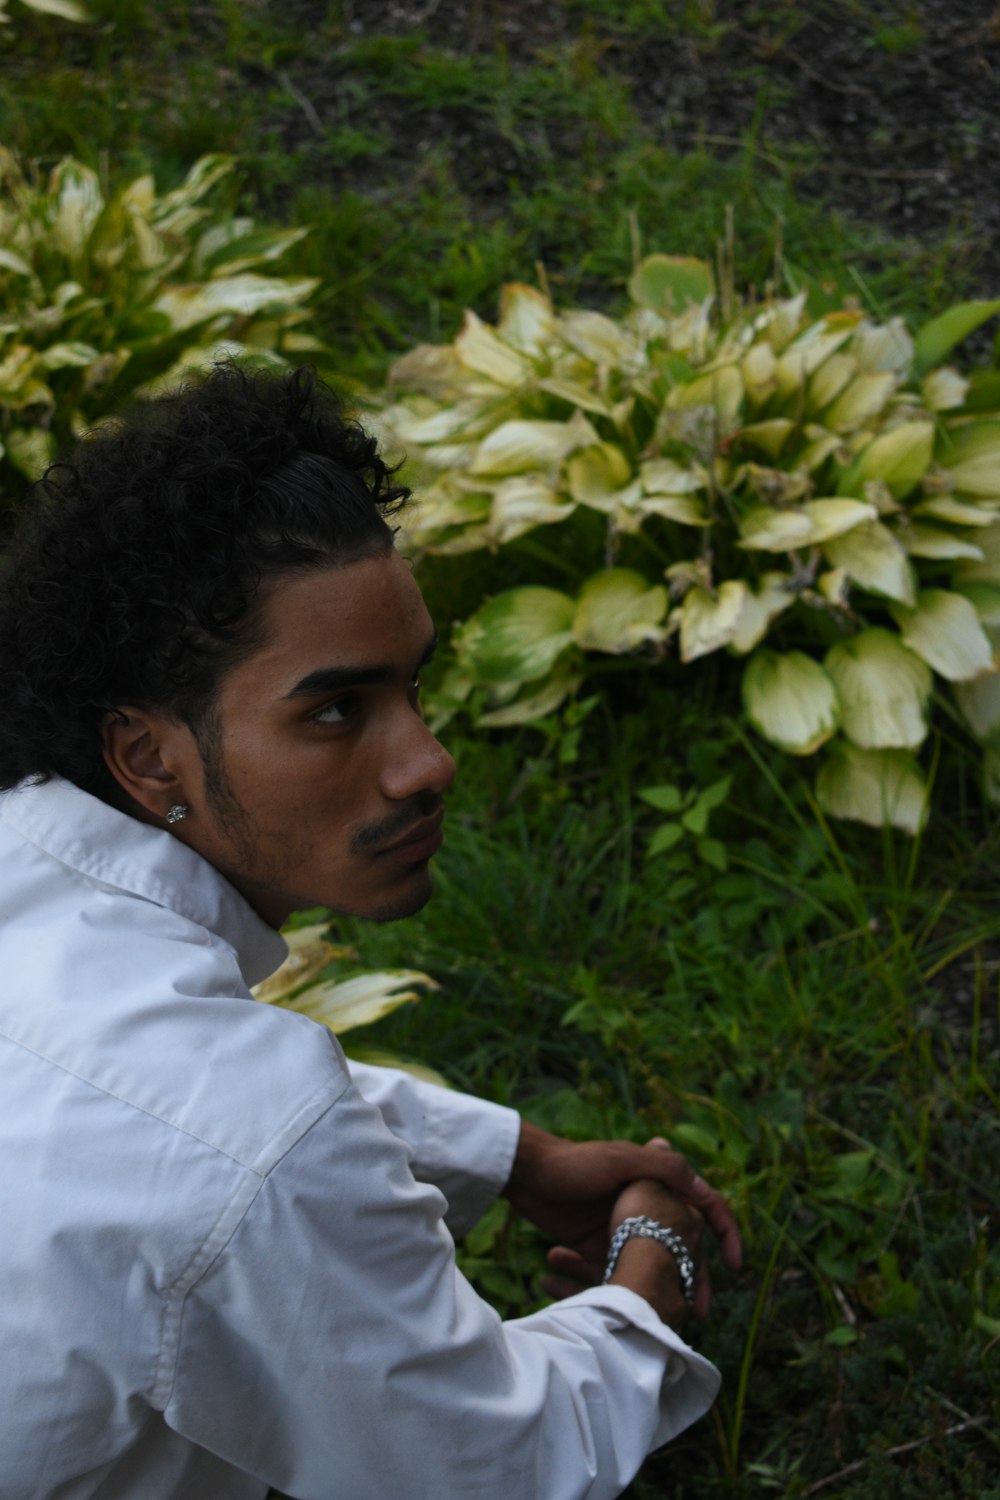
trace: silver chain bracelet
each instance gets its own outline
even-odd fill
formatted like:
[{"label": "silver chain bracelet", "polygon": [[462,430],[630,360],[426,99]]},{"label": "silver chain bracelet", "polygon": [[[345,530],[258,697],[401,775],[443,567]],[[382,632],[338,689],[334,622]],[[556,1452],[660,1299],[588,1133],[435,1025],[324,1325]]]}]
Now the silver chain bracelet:
[{"label": "silver chain bracelet", "polygon": [[621,1252],[629,1238],[638,1237],[654,1240],[672,1253],[676,1260],[681,1280],[684,1299],[690,1307],[694,1301],[695,1267],[689,1251],[680,1235],[647,1216],[636,1216],[624,1219],[612,1236],[603,1282],[607,1284],[614,1272]]}]

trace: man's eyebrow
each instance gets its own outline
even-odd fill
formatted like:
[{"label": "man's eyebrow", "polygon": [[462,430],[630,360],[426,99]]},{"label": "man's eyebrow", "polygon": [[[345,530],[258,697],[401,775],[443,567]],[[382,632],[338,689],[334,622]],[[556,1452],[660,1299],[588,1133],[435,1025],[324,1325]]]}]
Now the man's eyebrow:
[{"label": "man's eyebrow", "polygon": [[[396,674],[396,669],[387,663],[355,666],[318,668],[301,679],[284,697],[289,700],[341,691],[352,687],[381,684],[391,681]],[[416,673],[427,665],[434,654],[438,643],[438,636],[435,630],[416,665]]]}]

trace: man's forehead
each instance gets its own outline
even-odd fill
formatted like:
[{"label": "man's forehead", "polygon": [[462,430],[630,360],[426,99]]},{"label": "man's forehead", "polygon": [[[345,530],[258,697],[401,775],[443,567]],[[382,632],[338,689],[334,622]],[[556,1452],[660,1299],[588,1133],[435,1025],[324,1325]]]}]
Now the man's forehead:
[{"label": "man's forehead", "polygon": [[404,558],[393,549],[389,552],[305,572],[286,573],[266,581],[257,597],[263,626],[260,648],[243,664],[248,668],[254,665],[260,673],[299,673],[329,665],[374,665],[404,661],[423,652],[434,630],[421,593]]}]

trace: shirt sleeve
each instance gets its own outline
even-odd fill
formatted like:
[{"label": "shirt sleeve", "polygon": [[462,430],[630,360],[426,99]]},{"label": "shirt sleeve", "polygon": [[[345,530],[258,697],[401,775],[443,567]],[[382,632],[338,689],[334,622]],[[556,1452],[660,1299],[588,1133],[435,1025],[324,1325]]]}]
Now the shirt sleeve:
[{"label": "shirt sleeve", "polygon": [[702,1414],[715,1396],[718,1372],[659,1321],[642,1299],[621,1287],[590,1290],[524,1319],[503,1323],[457,1271],[439,1190],[413,1178],[405,1145],[354,1088],[349,1088],[221,1223],[200,1261],[203,1271],[164,1318],[163,1406],[166,1422],[181,1435],[300,1500],[383,1500],[394,1493],[416,1500],[611,1500],[628,1484],[647,1453]]},{"label": "shirt sleeve", "polygon": [[354,1084],[365,1099],[379,1109],[389,1129],[411,1149],[410,1167],[415,1178],[438,1187],[447,1199],[446,1223],[455,1239],[467,1232],[503,1189],[510,1175],[519,1139],[520,1118],[514,1110],[420,1080],[400,1070],[346,1060]]}]

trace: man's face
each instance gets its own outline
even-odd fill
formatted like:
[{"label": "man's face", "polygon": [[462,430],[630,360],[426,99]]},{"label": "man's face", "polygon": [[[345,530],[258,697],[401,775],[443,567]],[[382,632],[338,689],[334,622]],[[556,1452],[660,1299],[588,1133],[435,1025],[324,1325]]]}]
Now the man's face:
[{"label": "man's face", "polygon": [[418,911],[431,894],[429,860],[440,844],[444,794],[454,780],[454,761],[424,725],[418,701],[418,677],[434,647],[434,630],[420,592],[402,558],[394,550],[339,567],[280,576],[265,585],[260,599],[266,644],[222,678],[216,701],[217,736],[202,762],[203,784],[178,834],[229,878],[265,920],[277,925],[295,908],[317,905],[378,920],[392,920]]}]

